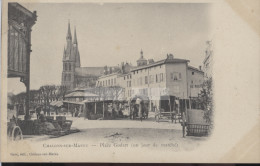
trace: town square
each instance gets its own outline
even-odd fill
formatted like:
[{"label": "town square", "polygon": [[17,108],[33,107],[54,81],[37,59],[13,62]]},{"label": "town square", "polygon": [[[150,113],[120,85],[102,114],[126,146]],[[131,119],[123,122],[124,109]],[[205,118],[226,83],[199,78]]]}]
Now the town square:
[{"label": "town square", "polygon": [[[60,11],[59,4],[55,4],[51,7],[46,4],[33,5],[29,4],[9,3],[8,25],[8,136],[10,141],[29,140],[38,142],[53,140],[67,141],[76,139],[80,141],[85,140],[92,142],[102,139],[100,146],[113,146],[109,143],[124,146],[124,142],[137,142],[142,140],[142,146],[148,147],[155,142],[161,142],[163,147],[172,146],[177,147],[180,143],[183,150],[191,150],[210,136],[213,126],[212,55],[213,57],[212,42],[208,35],[208,21],[202,17],[207,11],[210,6],[200,4],[192,6],[182,4],[166,6],[162,5],[160,9],[154,5],[112,4],[89,4],[84,6],[60,4],[69,11]],[[50,13],[59,11],[64,14],[62,18],[59,14],[47,19],[47,7]],[[179,24],[193,27],[193,29],[182,29],[175,26]],[[194,13],[193,17],[185,16],[185,10]],[[69,12],[75,8],[79,8],[78,12]],[[83,15],[89,15],[82,18],[81,23],[79,17]],[[156,8],[156,15],[152,13]],[[157,13],[161,18],[156,18]],[[90,9],[86,13],[85,9]],[[172,14],[172,9],[176,11]],[[105,12],[110,12],[106,16]],[[150,19],[154,15],[154,20]],[[183,17],[184,21],[178,17]]]}]

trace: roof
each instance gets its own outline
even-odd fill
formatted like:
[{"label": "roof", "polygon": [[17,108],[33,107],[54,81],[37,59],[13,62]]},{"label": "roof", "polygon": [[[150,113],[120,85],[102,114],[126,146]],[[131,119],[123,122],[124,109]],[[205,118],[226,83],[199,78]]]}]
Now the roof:
[{"label": "roof", "polygon": [[98,78],[104,78],[116,75],[123,75],[121,73],[117,72],[115,73],[113,73],[105,75],[102,75]]},{"label": "roof", "polygon": [[67,98],[83,97],[98,97],[98,95],[88,92],[76,91],[73,92],[66,95],[64,96]]},{"label": "roof", "polygon": [[37,15],[36,17],[36,11],[32,12],[18,3],[16,2],[10,2],[12,3],[9,2],[8,4],[13,7],[17,9],[18,10],[19,10],[24,14],[25,14],[30,17],[36,20]]},{"label": "roof", "polygon": [[59,107],[63,105],[63,101],[52,101],[50,104],[50,105]]},{"label": "roof", "polygon": [[189,60],[183,59],[179,59],[173,58],[175,59],[165,59],[155,62],[151,64],[148,64],[143,66],[139,66],[132,69],[131,71],[135,71],[141,69],[149,68],[155,66],[168,63],[185,63],[189,62]]},{"label": "roof", "polygon": [[99,76],[103,75],[104,71],[104,67],[82,67],[78,68],[75,68],[75,74],[78,76],[84,76],[82,77],[87,76],[91,76],[89,75],[94,76]]},{"label": "roof", "polygon": [[63,101],[64,103],[77,104],[83,105],[85,103],[81,102],[68,101],[64,100],[66,101]]},{"label": "roof", "polygon": [[198,72],[205,73],[201,70],[200,70],[197,68],[190,66],[188,66],[188,69],[190,69],[194,70]]}]

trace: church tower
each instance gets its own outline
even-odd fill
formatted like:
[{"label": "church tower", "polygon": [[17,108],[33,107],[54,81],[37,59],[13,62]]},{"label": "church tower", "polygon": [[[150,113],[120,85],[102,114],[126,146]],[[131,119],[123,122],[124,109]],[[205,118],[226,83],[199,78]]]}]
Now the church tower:
[{"label": "church tower", "polygon": [[63,64],[62,79],[61,84],[66,86],[70,89],[74,89],[75,87],[75,83],[76,79],[75,74],[75,68],[81,67],[80,66],[80,55],[79,55],[77,39],[76,32],[76,28],[74,31],[74,40],[72,43],[72,38],[70,26],[70,23],[68,23],[68,30],[66,38],[67,43],[63,53]]},{"label": "church tower", "polygon": [[141,48],[140,57],[137,61],[137,66],[140,66],[147,65],[147,60],[144,58],[142,49]]}]

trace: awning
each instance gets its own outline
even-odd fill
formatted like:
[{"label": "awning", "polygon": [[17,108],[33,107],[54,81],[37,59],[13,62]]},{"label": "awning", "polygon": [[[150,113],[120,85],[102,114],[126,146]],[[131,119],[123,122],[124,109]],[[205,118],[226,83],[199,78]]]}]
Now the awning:
[{"label": "awning", "polygon": [[63,105],[63,101],[53,101],[49,104],[52,106],[61,107]]},{"label": "awning", "polygon": [[144,95],[138,95],[134,96],[131,100],[131,101],[139,99],[137,100],[148,101],[149,101],[149,97]]},{"label": "awning", "polygon": [[63,101],[63,103],[75,104],[79,105],[83,105],[84,103],[85,102],[81,102],[67,101]]},{"label": "awning", "polygon": [[86,100],[88,99],[84,100],[81,102],[86,103],[96,103],[94,102],[98,103],[102,102],[103,104],[103,102],[108,103],[113,102],[113,100],[104,100],[106,101],[100,100]]},{"label": "awning", "polygon": [[82,97],[98,97],[98,95],[88,92],[76,91],[70,93],[64,96],[67,98],[71,98]]}]

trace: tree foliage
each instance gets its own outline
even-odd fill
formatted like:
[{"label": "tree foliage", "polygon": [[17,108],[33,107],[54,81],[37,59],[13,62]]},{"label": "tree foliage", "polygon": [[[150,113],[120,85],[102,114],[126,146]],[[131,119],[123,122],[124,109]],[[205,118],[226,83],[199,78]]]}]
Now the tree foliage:
[{"label": "tree foliage", "polygon": [[202,89],[199,95],[198,100],[199,103],[204,111],[204,117],[208,123],[212,123],[213,109],[213,97],[212,82],[212,78],[209,78],[205,80],[203,84]]}]

